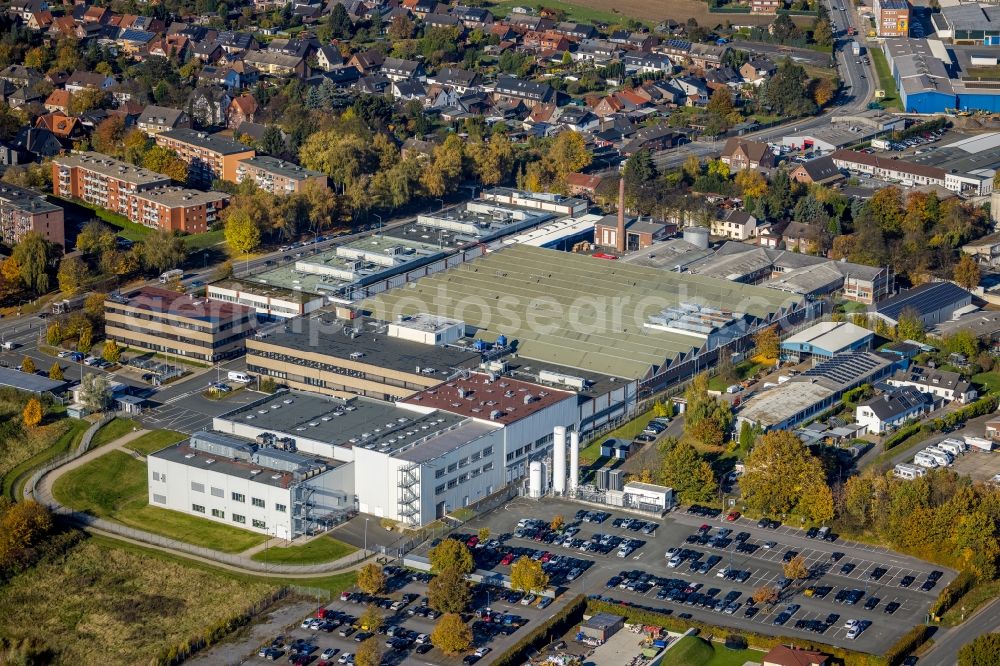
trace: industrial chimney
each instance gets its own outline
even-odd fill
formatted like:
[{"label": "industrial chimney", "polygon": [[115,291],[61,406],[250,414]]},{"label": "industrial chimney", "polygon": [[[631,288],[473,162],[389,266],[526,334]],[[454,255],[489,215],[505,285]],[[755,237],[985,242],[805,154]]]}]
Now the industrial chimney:
[{"label": "industrial chimney", "polygon": [[572,492],[577,490],[579,477],[579,434],[577,430],[573,430],[570,434],[569,469],[568,489]]},{"label": "industrial chimney", "polygon": [[616,243],[616,248],[619,253],[624,253],[626,248],[625,237],[625,197],[624,199],[625,188],[624,179],[620,177],[619,184],[618,210]]}]

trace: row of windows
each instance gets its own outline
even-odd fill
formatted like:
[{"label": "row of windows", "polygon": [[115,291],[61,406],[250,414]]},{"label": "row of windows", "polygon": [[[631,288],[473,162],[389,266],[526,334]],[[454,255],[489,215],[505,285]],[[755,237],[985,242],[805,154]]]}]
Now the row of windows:
[{"label": "row of windows", "polygon": [[494,465],[492,461],[480,468],[474,469],[467,473],[463,473],[456,478],[450,480],[445,484],[438,485],[435,489],[435,494],[439,495],[445,492],[446,489],[450,490],[456,487],[460,484],[477,477],[482,474],[494,470]]},{"label": "row of windows", "polygon": [[[231,500],[245,504],[246,498],[244,494],[233,491],[231,494]],[[204,493],[205,489],[204,484],[192,481],[191,484],[191,490],[195,492]],[[251,498],[251,502],[253,506],[261,508],[266,508],[266,503],[264,499],[256,498]],[[224,497],[224,490],[220,488],[211,487],[210,492],[212,496],[222,498]],[[275,503],[275,510],[283,513],[287,511],[287,506],[283,504]],[[154,471],[154,480],[156,480],[157,473]],[[165,475],[161,476],[165,481]]]},{"label": "row of windows", "polygon": [[[258,519],[252,519],[252,524],[254,528],[263,529],[267,529],[266,522]],[[244,524],[246,523],[246,517],[238,514],[233,514],[232,517],[233,522]],[[192,511],[203,514],[205,513],[206,509],[203,505],[192,504]],[[224,511],[216,509],[212,509],[212,516],[217,518],[224,519],[225,515]]]},{"label": "row of windows", "polygon": [[[278,352],[258,350],[248,350],[248,364],[254,356],[293,365],[305,367],[325,372],[352,377],[381,384],[413,390],[421,390],[423,386],[409,382],[393,379],[377,374],[345,368],[339,365],[317,361],[310,359],[303,359],[302,357]],[[324,386],[320,383],[315,383],[316,386]],[[304,377],[301,381],[308,382]]]},{"label": "row of windows", "polygon": [[470,463],[493,455],[494,449],[492,445],[480,451],[474,453],[467,457],[462,458],[457,463],[452,463],[446,468],[437,469],[435,472],[435,478],[441,478],[447,474],[455,471],[460,468],[466,467]]}]

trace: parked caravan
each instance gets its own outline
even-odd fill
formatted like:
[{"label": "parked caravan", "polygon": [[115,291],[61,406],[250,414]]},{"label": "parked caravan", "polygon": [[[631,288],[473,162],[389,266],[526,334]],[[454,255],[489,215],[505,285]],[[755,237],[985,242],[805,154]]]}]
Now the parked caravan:
[{"label": "parked caravan", "polygon": [[921,451],[916,454],[914,458],[914,464],[925,468],[935,468],[939,465],[936,459],[928,454]]},{"label": "parked caravan", "polygon": [[927,470],[923,467],[906,463],[901,463],[894,466],[893,474],[898,478],[906,480],[912,480],[926,475]]},{"label": "parked caravan", "polygon": [[927,447],[921,452],[932,457],[936,461],[939,466],[946,467],[952,464],[953,458],[948,454],[942,450],[931,447]]},{"label": "parked caravan", "polygon": [[988,439],[965,435],[964,438],[965,442],[971,447],[986,451],[991,451],[995,443]]},{"label": "parked caravan", "polygon": [[954,457],[964,452],[965,446],[963,442],[959,442],[955,440],[945,440],[935,445],[935,447],[940,449],[950,454]]}]

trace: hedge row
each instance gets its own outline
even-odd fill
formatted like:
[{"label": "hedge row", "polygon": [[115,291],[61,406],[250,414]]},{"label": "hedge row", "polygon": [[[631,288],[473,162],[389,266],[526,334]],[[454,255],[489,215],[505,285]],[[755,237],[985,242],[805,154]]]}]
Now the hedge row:
[{"label": "hedge row", "polygon": [[992,413],[996,410],[998,403],[998,396],[988,395],[942,418],[937,418],[923,424],[915,423],[899,429],[884,441],[883,449],[887,451],[904,442],[913,435],[922,430],[926,432],[939,431],[946,427],[956,427],[970,419]]},{"label": "hedge row", "polygon": [[923,428],[926,428],[929,433],[931,427],[918,422],[903,427],[899,429],[886,439],[883,446],[883,450],[887,451],[903,443]]},{"label": "hedge row", "polygon": [[793,645],[801,648],[819,651],[829,655],[840,661],[846,666],[886,666],[887,662],[883,657],[866,654],[807,640],[783,636],[771,636],[710,625],[693,619],[687,620],[662,613],[616,604],[594,599],[587,599],[587,614],[603,612],[624,616],[628,623],[659,626],[676,633],[682,633],[693,627],[704,636],[719,634],[744,636],[752,648],[769,649],[779,645]]},{"label": "hedge row", "polygon": [[885,653],[884,658],[888,666],[896,666],[902,663],[903,659],[912,653],[924,643],[928,639],[930,631],[930,627],[924,624],[920,624],[915,626],[905,634]]},{"label": "hedge row", "polygon": [[957,603],[959,599],[967,593],[977,583],[977,578],[972,574],[966,571],[961,571],[958,576],[941,591],[934,605],[930,608],[929,613],[934,617],[940,617]]},{"label": "hedge row", "polygon": [[527,653],[548,643],[556,637],[563,634],[583,619],[584,612],[587,607],[587,600],[583,595],[579,595],[571,601],[558,613],[539,626],[532,632],[509,648],[493,662],[494,666],[519,666],[525,662]]}]

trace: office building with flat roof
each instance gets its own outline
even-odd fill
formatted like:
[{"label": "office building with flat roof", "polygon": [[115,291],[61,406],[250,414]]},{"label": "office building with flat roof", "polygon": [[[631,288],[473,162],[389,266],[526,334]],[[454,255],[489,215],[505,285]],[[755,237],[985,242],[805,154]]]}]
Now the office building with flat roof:
[{"label": "office building with flat roof", "polygon": [[910,7],[907,0],[874,0],[873,11],[874,11],[877,36],[883,38],[909,37],[910,13]]},{"label": "office building with flat roof", "polygon": [[306,183],[313,182],[325,186],[328,180],[326,174],[305,168],[296,164],[274,157],[262,155],[242,159],[238,164],[236,172],[237,182],[251,181],[255,183],[258,188],[274,194],[288,194],[300,192]]},{"label": "office building with flat roof", "polygon": [[0,238],[7,246],[13,246],[29,232],[36,232],[48,241],[60,245],[65,245],[64,208],[49,202],[41,193],[6,183],[0,183]]},{"label": "office building with flat roof", "polygon": [[253,311],[245,306],[223,303],[155,287],[144,287],[125,294],[110,294],[104,301],[106,336],[124,346],[148,350],[210,363],[242,355],[244,351],[244,339],[253,333],[257,323]]},{"label": "office building with flat roof", "polygon": [[214,134],[183,128],[161,132],[155,136],[156,144],[174,151],[183,160],[188,164],[188,183],[195,186],[208,187],[215,178],[238,183],[237,171],[241,161],[255,156],[255,151],[244,144],[220,134]]},{"label": "office building with flat roof", "polygon": [[355,481],[352,467],[331,459],[304,454],[296,449],[293,443],[266,436],[246,439],[220,433],[199,431],[188,439],[147,455],[148,493],[150,506],[160,507],[287,540],[329,527],[340,521],[343,515],[355,509]]}]

